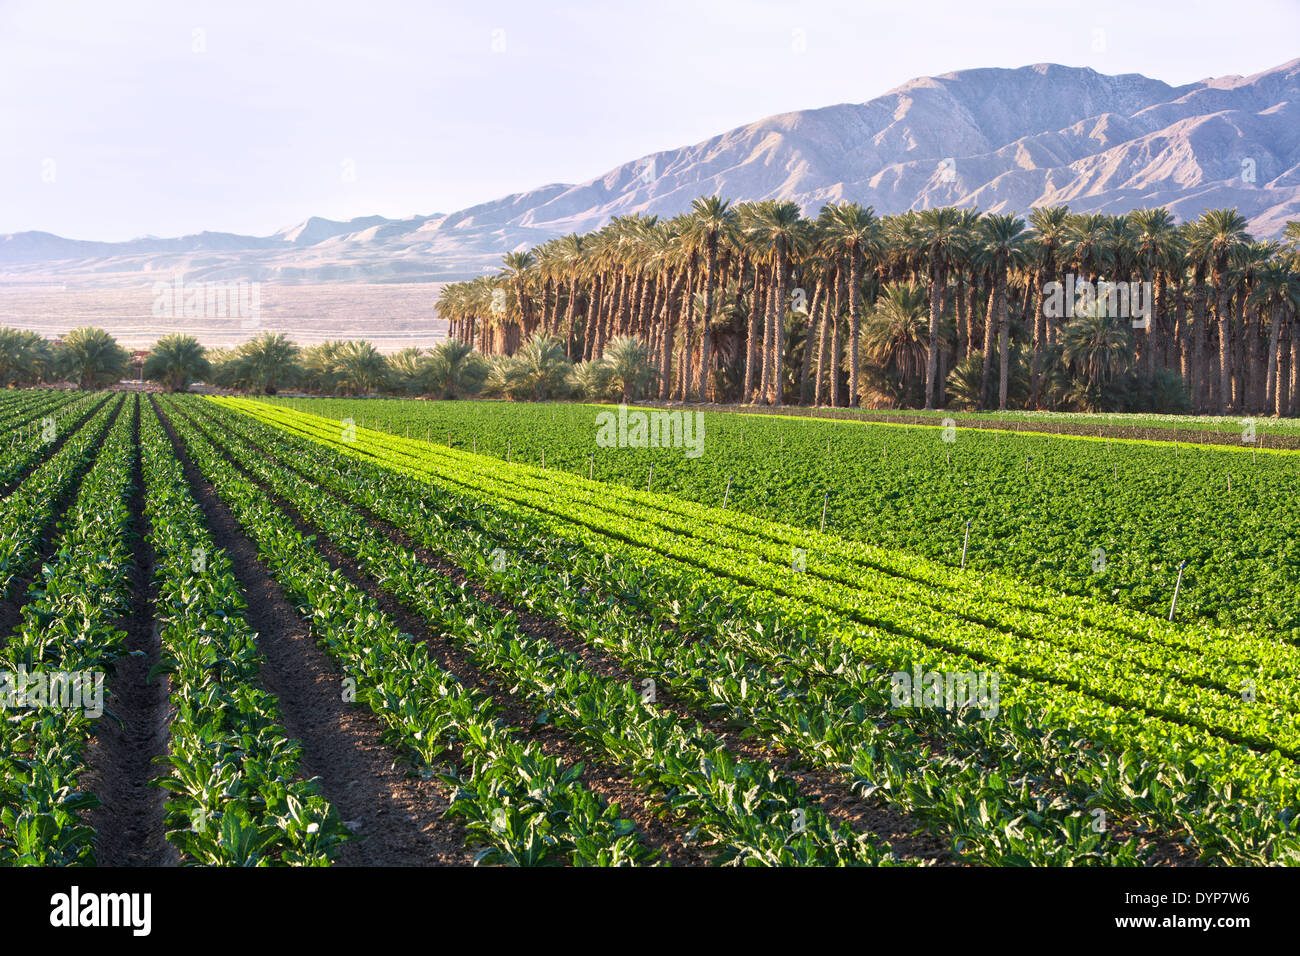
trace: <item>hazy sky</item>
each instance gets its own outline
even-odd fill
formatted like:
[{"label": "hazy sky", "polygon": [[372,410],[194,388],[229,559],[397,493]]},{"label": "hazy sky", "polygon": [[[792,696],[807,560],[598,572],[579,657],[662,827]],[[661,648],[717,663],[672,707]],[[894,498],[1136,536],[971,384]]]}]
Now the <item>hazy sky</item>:
[{"label": "hazy sky", "polygon": [[456,209],[551,182],[580,182],[653,151],[684,145],[779,112],[869,99],[913,77],[975,67],[1012,67],[1047,61],[1117,73],[1138,72],[1175,84],[1228,73],[1248,75],[1300,56],[1300,0],[879,0],[569,2],[484,0],[456,3],[379,0],[220,0],[216,2],[0,0],[0,233],[37,229],[79,238],[114,240],[210,230],[265,234],[313,215],[344,219],[374,213],[397,217]]}]

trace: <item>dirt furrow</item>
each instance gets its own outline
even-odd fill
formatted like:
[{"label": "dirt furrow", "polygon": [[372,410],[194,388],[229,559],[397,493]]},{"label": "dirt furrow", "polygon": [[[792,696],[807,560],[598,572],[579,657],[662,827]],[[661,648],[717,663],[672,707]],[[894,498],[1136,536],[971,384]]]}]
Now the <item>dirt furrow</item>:
[{"label": "dirt furrow", "polygon": [[130,507],[134,558],[132,569],[132,611],[122,623],[127,632],[127,654],[118,661],[108,682],[107,713],[98,721],[95,737],[88,749],[87,788],[101,800],[101,806],[89,812],[88,821],[95,830],[96,860],[102,866],[144,865],[149,866],[178,865],[180,855],[166,840],[164,813],[166,792],[151,783],[162,772],[154,760],[166,754],[172,713],[166,674],[149,681],[149,672],[159,662],[161,647],[154,612],[157,591],[153,581],[155,555],[144,510],[143,476],[139,454],[139,409],[137,405],[132,438],[136,451]]}]

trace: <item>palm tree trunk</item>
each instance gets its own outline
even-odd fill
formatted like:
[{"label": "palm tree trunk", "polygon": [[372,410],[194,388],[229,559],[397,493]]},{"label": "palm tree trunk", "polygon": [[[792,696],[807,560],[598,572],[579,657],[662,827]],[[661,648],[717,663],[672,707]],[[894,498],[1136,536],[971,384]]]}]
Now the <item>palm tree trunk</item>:
[{"label": "palm tree trunk", "polygon": [[754,262],[754,281],[751,291],[745,340],[746,360],[741,402],[750,402],[756,385],[757,362],[758,320],[766,295],[760,267]]},{"label": "palm tree trunk", "polygon": [[1278,418],[1289,413],[1293,396],[1291,385],[1292,367],[1292,358],[1290,346],[1297,333],[1294,317],[1291,322],[1285,322],[1279,347],[1279,357],[1278,384],[1274,409],[1274,413]]},{"label": "palm tree trunk", "polygon": [[1275,303],[1271,310],[1270,330],[1267,351],[1266,391],[1265,402],[1266,411],[1276,415],[1281,414],[1278,410],[1280,404],[1277,397],[1278,387],[1279,345],[1283,314],[1282,303]]},{"label": "palm tree trunk", "polygon": [[1147,377],[1154,380],[1158,366],[1158,355],[1163,352],[1162,343],[1165,333],[1165,301],[1167,294],[1167,281],[1163,270],[1158,269],[1153,262],[1151,268],[1155,276],[1148,329],[1146,334],[1147,342]]},{"label": "palm tree trunk", "polygon": [[1177,371],[1186,384],[1188,377],[1185,343],[1186,331],[1186,297],[1181,283],[1178,283],[1174,290],[1173,315],[1171,326],[1171,333],[1166,340],[1165,367]]},{"label": "palm tree trunk", "polygon": [[931,255],[929,282],[929,306],[930,312],[929,337],[924,408],[928,410],[934,409],[937,388],[938,368],[939,332],[942,309],[942,290],[945,279],[943,263],[940,258],[940,254],[936,249]]},{"label": "palm tree trunk", "polygon": [[603,286],[601,274],[597,274],[593,280],[591,290],[588,297],[588,303],[584,325],[584,335],[583,360],[592,360],[595,351],[597,332],[600,316],[600,305],[603,294]]},{"label": "palm tree trunk", "polygon": [[812,299],[807,314],[807,328],[805,336],[800,383],[799,402],[806,405],[811,397],[809,385],[811,370],[811,363],[814,341],[817,329],[817,317],[820,306],[824,283],[817,283],[814,287]]},{"label": "palm tree trunk", "polygon": [[660,320],[664,335],[660,365],[661,385],[661,399],[680,398],[680,377],[674,374],[674,359],[680,361],[680,357],[674,354],[676,347],[676,332],[673,320],[673,303],[679,300],[686,273],[686,269],[670,267],[666,283],[667,291],[661,306]]},{"label": "palm tree trunk", "polygon": [[695,329],[695,308],[693,291],[698,281],[698,260],[696,254],[692,252],[685,270],[685,283],[681,308],[685,315],[683,339],[680,352],[681,372],[681,401],[690,401],[694,391],[696,381],[693,364]]},{"label": "palm tree trunk", "polygon": [[849,406],[860,407],[860,356],[859,358],[861,323],[861,282],[863,262],[862,252],[855,246],[848,251],[849,263],[849,364]]},{"label": "palm tree trunk", "polygon": [[820,407],[823,403],[824,397],[829,395],[829,389],[824,385],[830,342],[830,324],[833,316],[832,297],[829,290],[823,303],[821,315],[816,378],[814,388],[814,404]]},{"label": "palm tree trunk", "polygon": [[999,331],[999,410],[1006,410],[1009,387],[1009,317],[1006,282],[1005,265],[998,264],[995,279],[995,287],[997,291],[997,307]]},{"label": "palm tree trunk", "polygon": [[755,403],[765,402],[770,394],[771,370],[771,338],[776,295],[778,284],[774,262],[765,287],[766,293],[763,311],[759,382],[759,392]]},{"label": "palm tree trunk", "polygon": [[1300,317],[1291,316],[1291,409],[1290,415],[1300,414]]},{"label": "palm tree trunk", "polygon": [[704,314],[702,318],[700,341],[700,353],[701,357],[698,387],[701,401],[707,400],[708,388],[708,373],[711,360],[711,325],[713,313],[714,286],[717,261],[717,235],[711,231],[706,239],[706,256],[704,282]]},{"label": "palm tree trunk", "polygon": [[1236,355],[1236,365],[1239,383],[1239,407],[1257,414],[1264,403],[1258,367],[1259,339],[1259,322],[1246,313],[1246,290],[1244,286],[1238,290],[1237,301],[1238,328],[1242,330],[1242,334],[1237,339],[1239,344]]},{"label": "palm tree trunk", "polygon": [[785,320],[789,310],[790,294],[791,263],[787,250],[782,246],[778,251],[777,273],[778,283],[771,323],[771,353],[770,403],[775,406],[783,406]]},{"label": "palm tree trunk", "polygon": [[579,295],[579,285],[577,277],[572,276],[568,286],[568,299],[565,322],[566,356],[571,362],[575,361],[577,345],[574,336],[576,317],[577,303]]},{"label": "palm tree trunk", "polygon": [[964,272],[959,267],[956,291],[956,326],[957,348],[954,358],[956,363],[964,360],[970,348],[968,320],[966,310],[966,278]]},{"label": "palm tree trunk", "polygon": [[1231,356],[1232,338],[1231,331],[1230,291],[1226,279],[1226,272],[1221,269],[1216,271],[1215,283],[1217,292],[1215,308],[1219,341],[1218,346],[1219,411],[1231,411],[1235,406],[1233,399],[1231,377]]},{"label": "palm tree trunk", "polygon": [[984,327],[982,375],[981,374],[980,408],[987,409],[991,403],[992,391],[992,365],[995,347],[996,327],[995,305],[996,283],[990,283]]},{"label": "palm tree trunk", "polygon": [[1207,386],[1208,370],[1207,352],[1208,346],[1208,308],[1204,266],[1198,264],[1193,279],[1192,326],[1190,333],[1190,361],[1192,384],[1196,410],[1203,411],[1208,407],[1208,390]]},{"label": "palm tree trunk", "polygon": [[542,306],[543,310],[543,331],[548,334],[552,334],[558,330],[559,290],[548,277],[544,283],[542,292],[543,300]]},{"label": "palm tree trunk", "polygon": [[1038,409],[1042,407],[1041,398],[1044,352],[1046,345],[1047,330],[1046,307],[1046,286],[1050,259],[1045,258],[1044,262],[1035,275],[1035,282],[1037,289],[1036,301],[1032,332],[1031,385],[1029,404],[1031,408]]},{"label": "palm tree trunk", "polygon": [[835,312],[832,318],[831,350],[829,357],[829,373],[830,403],[832,407],[840,407],[840,364],[842,352],[840,319],[844,311],[844,300],[847,296],[847,271],[842,260],[836,270]]}]

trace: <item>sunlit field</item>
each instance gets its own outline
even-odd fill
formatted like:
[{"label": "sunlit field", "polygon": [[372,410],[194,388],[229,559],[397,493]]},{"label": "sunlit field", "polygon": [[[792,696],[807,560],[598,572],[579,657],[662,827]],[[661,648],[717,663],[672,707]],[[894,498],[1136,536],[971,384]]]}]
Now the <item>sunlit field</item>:
[{"label": "sunlit field", "polygon": [[[883,424],[615,406],[285,399],[27,391],[0,396],[0,415],[11,435],[0,529],[6,596],[0,666],[13,715],[0,728],[0,862],[15,863],[401,864],[422,861],[492,864],[1164,865],[1294,863],[1299,717],[1293,452],[933,425]],[[152,763],[163,787],[130,786]]]}]

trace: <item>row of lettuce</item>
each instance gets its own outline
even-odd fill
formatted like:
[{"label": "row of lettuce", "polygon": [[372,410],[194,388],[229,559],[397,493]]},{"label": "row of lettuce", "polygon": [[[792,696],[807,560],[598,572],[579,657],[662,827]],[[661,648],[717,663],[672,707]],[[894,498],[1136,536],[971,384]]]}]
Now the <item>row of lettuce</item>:
[{"label": "row of lettuce", "polygon": [[[304,476],[397,525],[434,550],[447,552],[461,523],[477,529],[450,558],[502,588],[514,567],[526,578],[511,594],[536,609],[547,580],[551,614],[586,639],[630,656],[640,672],[665,665],[669,653],[716,652],[706,670],[692,657],[664,676],[677,692],[714,712],[739,706],[743,718],[772,736],[789,726],[781,745],[857,779],[861,788],[928,820],[964,852],[986,860],[1098,858],[1118,860],[1161,851],[1174,836],[1208,859],[1281,860],[1293,855],[1294,764],[1272,719],[1292,720],[1285,679],[1295,661],[1282,652],[1269,659],[1267,641],[1235,647],[1236,675],[1197,672],[1171,651],[1181,646],[1232,650],[1234,635],[1212,629],[1167,626],[1091,602],[1057,602],[1036,589],[870,549],[858,555],[834,553],[844,542],[680,502],[499,462],[237,399],[227,404],[274,427],[261,451],[298,470],[324,453],[338,459],[339,475],[317,470]],[[900,710],[890,701],[890,675],[915,668],[930,674],[997,670],[1004,678],[998,719],[978,720],[926,708]],[[665,624],[698,638],[686,645],[654,639]],[[806,569],[789,568],[790,535],[806,546]],[[691,521],[671,530],[647,527],[685,509]],[[901,618],[901,595],[925,600],[910,620]],[[1057,656],[1071,659],[1080,679],[1053,670]],[[1099,813],[1113,817],[1109,830],[1081,826]],[[1236,694],[1236,677],[1256,683],[1252,694]],[[276,455],[275,443],[294,439],[307,439]],[[874,701],[875,712],[836,711]],[[590,578],[574,588],[576,570],[589,567]],[[639,526],[632,508],[618,510],[622,498],[644,513]],[[598,620],[582,617],[588,593]],[[1127,673],[1129,682],[1116,690],[1109,680]],[[826,714],[825,727],[810,734],[819,714]],[[1107,676],[1086,687],[1096,667]],[[385,489],[366,493],[372,479]]]},{"label": "row of lettuce", "polygon": [[341,399],[279,399],[279,403],[407,437],[580,475],[635,489],[652,488],[703,504],[717,505],[805,528],[824,527],[838,535],[959,566],[970,521],[966,564],[1150,614],[1168,614],[1181,562],[1185,562],[1177,616],[1300,636],[1300,592],[1291,585],[1300,571],[1300,544],[1286,531],[1300,520],[1300,475],[1296,452],[1272,452],[1262,423],[1240,425],[1237,448],[1028,433],[1033,423],[1012,423],[1003,431],[932,424],[871,423],[721,412],[685,412],[700,422],[686,440],[645,447],[655,422],[639,433],[635,408],[616,436],[600,436],[600,415],[618,410],[594,406]]}]

